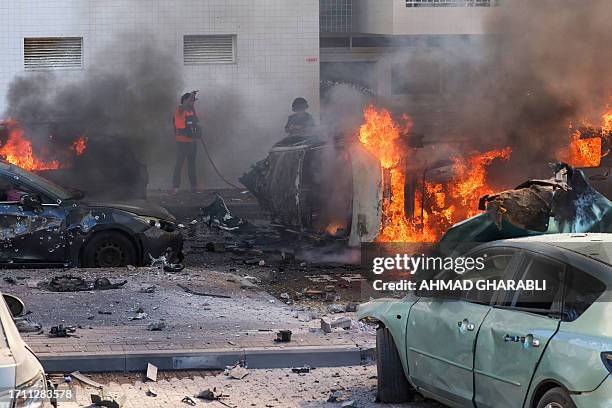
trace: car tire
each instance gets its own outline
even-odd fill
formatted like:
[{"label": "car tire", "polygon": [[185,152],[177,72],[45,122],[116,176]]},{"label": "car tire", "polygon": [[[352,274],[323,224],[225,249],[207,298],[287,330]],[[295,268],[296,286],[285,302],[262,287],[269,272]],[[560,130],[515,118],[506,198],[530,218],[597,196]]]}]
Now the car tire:
[{"label": "car tire", "polygon": [[567,391],[560,387],[556,387],[546,392],[538,402],[537,408],[576,408]]},{"label": "car tire", "polygon": [[376,402],[385,403],[398,403],[410,401],[414,400],[415,391],[406,378],[398,351],[390,331],[384,327],[379,327],[377,331],[376,343],[377,357],[377,384],[378,382]]},{"label": "car tire", "polygon": [[103,231],[94,234],[92,238],[87,242],[82,254],[81,265],[88,268],[107,267],[121,267],[129,265],[134,265],[136,261],[136,251],[132,242],[124,234],[114,231]]}]

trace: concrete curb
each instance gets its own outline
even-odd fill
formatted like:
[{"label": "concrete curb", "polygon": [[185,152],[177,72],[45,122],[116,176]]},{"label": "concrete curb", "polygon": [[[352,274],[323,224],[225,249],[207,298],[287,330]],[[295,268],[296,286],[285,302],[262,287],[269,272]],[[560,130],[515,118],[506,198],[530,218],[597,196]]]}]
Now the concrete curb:
[{"label": "concrete curb", "polygon": [[238,362],[241,358],[245,358],[249,368],[269,369],[274,368],[287,368],[308,365],[312,367],[333,367],[359,365],[365,359],[371,358],[371,349],[362,349],[354,347],[339,346],[337,347],[308,347],[262,348],[231,350],[225,349],[193,350],[176,350],[145,352],[68,353],[43,355],[38,356],[46,372],[51,373],[67,373],[77,370],[81,372],[111,372],[145,371],[148,363],[154,364],[161,370],[204,370],[223,369]]}]

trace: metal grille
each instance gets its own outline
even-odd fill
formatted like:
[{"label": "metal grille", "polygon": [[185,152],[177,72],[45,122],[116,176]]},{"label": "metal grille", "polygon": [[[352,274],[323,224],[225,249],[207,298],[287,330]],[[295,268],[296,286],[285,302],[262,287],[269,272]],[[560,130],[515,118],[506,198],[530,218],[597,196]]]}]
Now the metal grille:
[{"label": "metal grille", "polygon": [[197,65],[221,63],[234,63],[236,60],[236,35],[189,35],[184,37],[184,65]]},{"label": "metal grille", "polygon": [[406,0],[406,7],[484,7],[497,6],[500,0]]},{"label": "metal grille", "polygon": [[24,38],[24,66],[26,70],[76,69],[83,68],[83,37],[46,37],[44,38]]},{"label": "metal grille", "polygon": [[336,32],[352,32],[353,5],[353,0],[320,0],[320,31],[329,33]]}]

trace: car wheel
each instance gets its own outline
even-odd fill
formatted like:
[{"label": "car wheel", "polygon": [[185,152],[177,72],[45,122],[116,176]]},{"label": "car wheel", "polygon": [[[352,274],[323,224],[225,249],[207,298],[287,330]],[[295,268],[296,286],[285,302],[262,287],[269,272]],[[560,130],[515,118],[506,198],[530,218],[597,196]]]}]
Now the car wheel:
[{"label": "car wheel", "polygon": [[136,252],[132,243],[128,238],[119,232],[111,231],[104,231],[95,234],[85,246],[82,257],[82,265],[85,267],[117,267],[129,265],[134,265],[136,258]]},{"label": "car wheel", "polygon": [[377,355],[377,402],[388,403],[397,403],[409,401],[413,399],[415,392],[413,388],[407,380],[403,369],[401,360],[396,346],[392,336],[388,329],[380,326],[377,331],[376,345]]},{"label": "car wheel", "polygon": [[542,397],[538,403],[537,408],[576,408],[568,393],[564,389],[560,387],[556,387],[546,392]]}]

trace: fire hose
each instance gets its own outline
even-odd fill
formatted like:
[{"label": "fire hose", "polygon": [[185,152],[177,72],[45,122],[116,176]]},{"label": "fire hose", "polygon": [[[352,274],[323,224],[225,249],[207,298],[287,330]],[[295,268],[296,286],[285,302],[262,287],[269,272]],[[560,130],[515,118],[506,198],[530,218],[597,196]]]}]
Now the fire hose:
[{"label": "fire hose", "polygon": [[200,141],[206,155],[211,165],[218,176],[224,183],[231,187],[239,190],[243,190],[244,188],[236,185],[226,179],[222,174],[215,164],[207,147],[202,137],[199,137],[198,140]]}]

